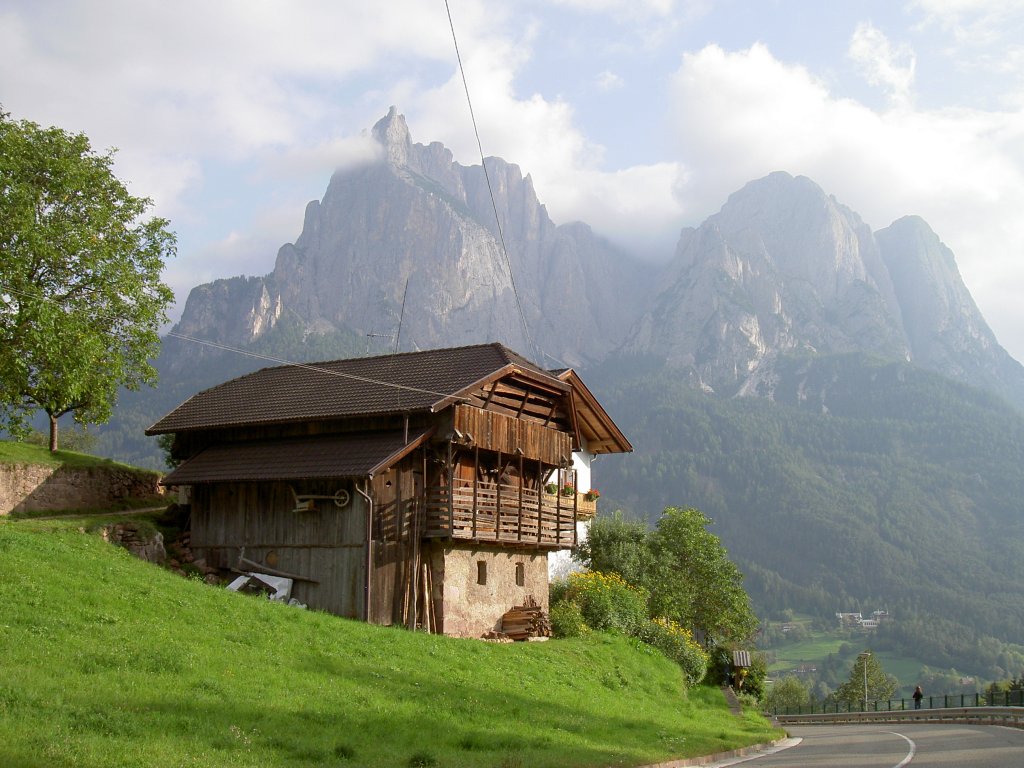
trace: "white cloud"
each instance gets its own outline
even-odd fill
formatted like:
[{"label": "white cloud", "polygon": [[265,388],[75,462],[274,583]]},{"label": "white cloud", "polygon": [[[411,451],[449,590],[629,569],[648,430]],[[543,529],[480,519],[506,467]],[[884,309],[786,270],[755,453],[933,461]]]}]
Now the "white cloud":
[{"label": "white cloud", "polygon": [[314,144],[286,148],[275,153],[264,162],[259,176],[266,175],[273,177],[288,178],[307,173],[320,174],[327,172],[350,170],[382,158],[382,146],[371,137],[368,130],[356,135],[333,138]]},{"label": "white cloud", "polygon": [[[556,223],[585,220],[605,235],[625,243],[627,231],[638,239],[645,253],[659,249],[664,257],[670,253],[680,226],[681,209],[671,193],[679,169],[675,163],[659,163],[612,171],[603,170],[606,149],[590,140],[576,124],[574,110],[568,102],[533,94],[525,98],[516,96],[514,85],[515,74],[530,52],[527,41],[480,39],[463,52],[472,100],[485,155],[507,158],[532,176],[539,197]],[[411,97],[405,110],[414,141],[442,141],[462,164],[479,164],[480,159],[461,77],[457,74],[438,88]]]},{"label": "white cloud", "polygon": [[[329,138],[318,133],[352,108],[348,86],[371,69],[407,59],[448,60],[452,57],[450,32],[443,11],[415,0],[393,0],[386,4],[309,0],[298,13],[291,5],[263,0],[208,3],[197,0],[159,4],[120,0],[85,3],[67,1],[42,3],[19,2],[0,15],[0,88],[6,109],[19,116],[89,134],[98,146],[115,145],[138,156],[163,157],[166,166],[175,158],[240,160],[266,148],[308,144],[312,149]],[[477,2],[464,6],[465,24],[470,30],[480,14]]]},{"label": "white cloud", "polygon": [[990,112],[962,109],[917,111],[904,107],[875,111],[854,101],[833,96],[823,82],[801,67],[782,64],[761,44],[730,54],[713,45],[685,56],[672,84],[672,98],[675,105],[675,131],[679,158],[689,171],[686,182],[678,191],[687,208],[700,218],[711,211],[697,211],[700,201],[719,200],[748,181],[776,169],[806,175],[858,212],[877,230],[902,215],[921,214],[954,251],[966,281],[1001,340],[1019,356],[1024,349],[1024,332],[1018,328],[1019,297],[1024,290],[1024,224],[1018,215],[1024,204],[1024,112]]},{"label": "white cloud", "polygon": [[673,0],[555,0],[555,4],[571,7],[581,12],[607,14],[619,18],[640,18],[652,16],[661,17],[673,15],[679,5],[703,5],[699,3],[678,3]]},{"label": "white cloud", "polygon": [[605,70],[597,76],[596,81],[598,88],[603,91],[617,90],[623,87],[624,81],[622,77],[608,70]]},{"label": "white cloud", "polygon": [[1016,78],[1015,89],[1004,96],[1004,103],[1020,105],[1024,100],[1024,38],[1024,5],[1017,0],[912,0],[909,8],[922,12],[924,20],[917,26],[919,30],[939,29],[949,37],[945,53],[960,71],[980,71],[996,78]]},{"label": "white cloud", "polygon": [[1024,8],[1018,0],[911,0],[908,7],[924,12],[926,25],[935,24],[953,35],[958,42],[975,46],[984,46],[1019,31],[1021,22],[1024,18]]},{"label": "white cloud", "polygon": [[912,49],[906,45],[894,46],[881,31],[869,23],[863,22],[857,26],[851,40],[847,55],[857,64],[863,75],[871,85],[879,85],[885,88],[893,102],[901,105],[910,103],[914,80],[916,60]]}]

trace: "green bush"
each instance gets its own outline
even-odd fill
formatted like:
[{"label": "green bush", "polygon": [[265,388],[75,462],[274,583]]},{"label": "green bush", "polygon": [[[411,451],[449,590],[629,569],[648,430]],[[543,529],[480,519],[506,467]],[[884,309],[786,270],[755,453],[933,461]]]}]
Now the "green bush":
[{"label": "green bush", "polygon": [[695,642],[691,632],[670,619],[664,618],[656,618],[645,623],[639,636],[644,642],[658,649],[681,667],[688,685],[698,684],[707,673],[709,660],[708,654]]},{"label": "green bush", "polygon": [[648,596],[645,590],[630,585],[617,574],[607,574],[593,571],[569,574],[562,600],[577,604],[588,627],[600,631],[617,631],[627,635],[638,636],[641,629],[647,621],[647,610]]},{"label": "green bush", "polygon": [[549,613],[552,629],[554,636],[563,638],[574,637],[581,637],[590,631],[579,605],[573,601],[564,599],[551,605]]}]

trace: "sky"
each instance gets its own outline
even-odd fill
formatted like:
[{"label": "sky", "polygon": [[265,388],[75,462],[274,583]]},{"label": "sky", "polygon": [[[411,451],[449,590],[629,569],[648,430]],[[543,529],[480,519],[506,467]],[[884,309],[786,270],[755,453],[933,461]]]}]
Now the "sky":
[{"label": "sky", "polygon": [[921,215],[953,251],[965,282],[1000,342],[1017,360],[1024,360],[1024,46],[1024,4],[1016,0],[452,0],[275,0],[6,0],[0,4],[0,107],[14,117],[89,135],[95,149],[117,148],[115,171],[136,195],[150,197],[156,214],[169,218],[179,246],[164,275],[177,294],[176,318],[191,287],[218,278],[271,272],[278,248],[299,236],[306,202],[322,197],[332,173],[375,157],[368,130],[394,105],[405,116],[414,142],[445,144],[464,165],[480,161],[449,19],[454,27],[484,153],[514,162],[532,176],[538,196],[556,223],[581,221],[645,259],[670,259],[681,227],[699,225],[747,182],[778,170],[809,177],[878,230],[905,215]]}]

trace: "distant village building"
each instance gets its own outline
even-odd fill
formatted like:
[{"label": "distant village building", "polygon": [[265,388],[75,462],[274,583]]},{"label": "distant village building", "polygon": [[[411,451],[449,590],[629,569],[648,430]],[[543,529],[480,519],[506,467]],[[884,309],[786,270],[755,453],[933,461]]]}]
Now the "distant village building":
[{"label": "distant village building", "polygon": [[835,615],[839,623],[840,628],[849,629],[858,629],[866,631],[871,631],[877,629],[880,624],[890,619],[890,614],[886,611],[875,610],[872,614],[872,618],[868,619],[863,618],[863,614],[858,612],[842,613],[837,612]]},{"label": "distant village building", "polygon": [[503,613],[532,599],[547,608],[550,554],[571,551],[597,507],[590,490],[590,460],[596,455],[632,451],[632,446],[573,370],[545,371],[500,344],[465,347],[263,369],[196,394],[147,430],[147,434],[174,434],[172,455],[183,462],[162,481],[183,490],[191,511],[191,543],[194,554],[216,568],[263,572],[295,579],[291,596],[310,607],[379,624],[400,624],[458,636],[475,636],[499,628]]}]

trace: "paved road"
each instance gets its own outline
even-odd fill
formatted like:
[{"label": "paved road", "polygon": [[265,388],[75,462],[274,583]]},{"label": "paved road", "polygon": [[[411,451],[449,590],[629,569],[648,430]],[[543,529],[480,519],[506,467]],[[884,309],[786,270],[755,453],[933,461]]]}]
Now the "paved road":
[{"label": "paved road", "polygon": [[741,764],[746,768],[768,766],[792,768],[928,768],[1001,768],[1011,766],[1024,766],[1024,730],[998,726],[905,724],[894,723],[889,725],[795,726],[786,729],[792,736],[803,739],[797,746],[772,754],[736,762],[722,762],[720,766]]}]

